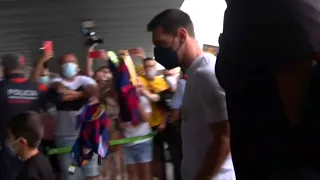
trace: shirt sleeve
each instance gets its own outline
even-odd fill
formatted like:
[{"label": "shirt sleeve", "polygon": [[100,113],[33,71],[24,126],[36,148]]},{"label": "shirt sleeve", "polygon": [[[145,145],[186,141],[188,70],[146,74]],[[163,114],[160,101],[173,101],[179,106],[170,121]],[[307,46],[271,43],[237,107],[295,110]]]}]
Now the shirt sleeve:
[{"label": "shirt sleeve", "polygon": [[97,85],[96,81],[92,78],[87,76],[81,76],[81,84],[84,86],[93,85]]},{"label": "shirt sleeve", "polygon": [[140,96],[139,100],[140,102],[141,107],[145,110],[146,113],[151,113],[152,112],[152,108],[149,100],[145,97],[144,96]]},{"label": "shirt sleeve", "polygon": [[59,77],[55,78],[54,77],[51,81],[50,79],[50,84],[57,83],[57,82],[61,82],[63,80]]},{"label": "shirt sleeve", "polygon": [[180,109],[180,107],[181,107],[184,94],[185,87],[186,83],[186,80],[184,79],[180,79],[178,82],[177,89],[173,96],[170,104],[172,110],[173,109]]},{"label": "shirt sleeve", "polygon": [[203,103],[204,115],[204,119],[206,123],[217,123],[228,119],[227,109],[226,104],[225,93],[224,91],[218,82],[218,81],[215,74],[214,68],[210,67],[197,72],[198,77],[196,78],[201,79],[201,83],[199,86],[200,96],[201,100]]},{"label": "shirt sleeve", "polygon": [[54,90],[53,88],[50,88],[46,91],[44,91],[40,93],[38,103],[39,101],[39,105],[42,110],[47,111],[46,106],[46,105],[50,103],[53,104],[57,104],[61,102],[62,100],[62,95],[61,95]]}]

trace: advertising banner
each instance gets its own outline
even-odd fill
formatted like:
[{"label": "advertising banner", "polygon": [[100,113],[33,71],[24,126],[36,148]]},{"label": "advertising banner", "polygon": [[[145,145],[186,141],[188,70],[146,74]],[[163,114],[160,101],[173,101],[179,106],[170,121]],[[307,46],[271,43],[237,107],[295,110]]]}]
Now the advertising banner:
[{"label": "advertising banner", "polygon": [[217,55],[219,51],[219,47],[217,46],[210,45],[206,44],[203,45],[203,50],[204,52],[208,52],[216,56],[217,56]]}]

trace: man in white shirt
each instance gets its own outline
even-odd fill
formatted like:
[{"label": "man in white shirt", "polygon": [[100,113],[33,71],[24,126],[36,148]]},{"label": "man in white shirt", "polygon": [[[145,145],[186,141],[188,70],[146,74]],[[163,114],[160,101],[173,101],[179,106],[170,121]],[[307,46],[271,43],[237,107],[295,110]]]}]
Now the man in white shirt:
[{"label": "man in white shirt", "polygon": [[229,139],[229,125],[226,107],[224,92],[217,81],[214,70],[215,60],[213,56],[205,55],[195,39],[194,29],[193,24],[188,14],[178,9],[167,9],[154,17],[149,23],[147,29],[152,32],[155,47],[154,51],[155,59],[167,69],[172,69],[180,65],[188,77],[185,89],[185,93],[182,106],[182,140],[183,158],[181,172],[183,180],[213,180],[217,179],[228,180],[234,180],[235,176],[232,162],[230,154]]},{"label": "man in white shirt", "polygon": [[[77,59],[75,55],[71,54],[66,54],[60,59],[61,71],[61,77],[55,78],[51,81],[51,86],[61,86],[63,95],[63,101],[56,105],[57,110],[55,122],[55,133],[54,131],[56,146],[60,148],[61,147],[72,146],[78,137],[80,128],[77,127],[77,122],[76,117],[79,111],[83,105],[87,103],[91,97],[98,95],[94,93],[98,91],[97,83],[91,78],[86,76],[78,75],[79,68]],[[70,154],[62,154],[58,156],[60,166],[62,173],[62,179],[67,180],[75,180],[82,179],[84,174],[87,180],[94,180],[99,179],[99,171],[98,156],[96,153],[86,166],[78,170],[72,175],[69,174],[68,169],[72,161]]]}]

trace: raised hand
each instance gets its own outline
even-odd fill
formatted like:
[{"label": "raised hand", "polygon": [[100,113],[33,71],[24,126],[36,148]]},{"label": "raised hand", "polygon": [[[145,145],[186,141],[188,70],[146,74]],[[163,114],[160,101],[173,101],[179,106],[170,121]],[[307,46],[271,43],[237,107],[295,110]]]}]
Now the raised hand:
[{"label": "raised hand", "polygon": [[140,58],[145,58],[145,53],[143,48],[139,47],[140,48],[132,48],[128,50],[129,54],[135,56],[142,57]]},{"label": "raised hand", "polygon": [[94,44],[88,48],[88,52],[93,52],[95,48],[97,45],[98,44]]},{"label": "raised hand", "polygon": [[100,54],[100,58],[101,60],[105,60],[105,61],[109,60],[109,58],[107,52],[108,51],[103,50],[99,50]]}]

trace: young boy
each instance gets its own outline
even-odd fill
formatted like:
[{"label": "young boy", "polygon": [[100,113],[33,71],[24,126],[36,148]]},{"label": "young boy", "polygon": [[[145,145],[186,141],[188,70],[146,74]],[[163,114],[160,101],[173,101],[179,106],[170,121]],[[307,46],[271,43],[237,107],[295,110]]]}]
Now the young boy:
[{"label": "young boy", "polygon": [[24,112],[10,119],[8,126],[8,136],[7,143],[8,147],[12,153],[16,155],[19,159],[23,161],[24,163],[20,171],[16,180],[53,180],[53,171],[50,165],[49,161],[44,155],[39,152],[38,147],[40,143],[44,133],[44,128],[41,119],[38,113],[32,112]]}]

